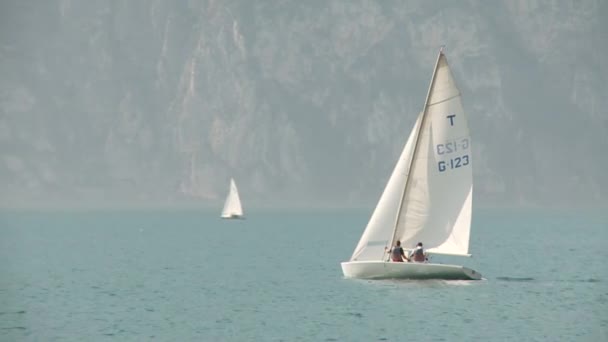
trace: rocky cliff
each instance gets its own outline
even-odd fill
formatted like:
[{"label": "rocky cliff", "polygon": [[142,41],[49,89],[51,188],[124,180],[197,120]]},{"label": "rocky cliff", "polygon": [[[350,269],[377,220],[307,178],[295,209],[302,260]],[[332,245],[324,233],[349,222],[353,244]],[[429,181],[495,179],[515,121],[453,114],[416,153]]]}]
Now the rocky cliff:
[{"label": "rocky cliff", "polygon": [[608,4],[603,1],[424,1],[414,2],[392,1],[97,1],[50,0],[46,1],[4,1],[0,6],[0,169],[1,201],[5,206],[32,203],[117,201],[136,202],[196,201],[221,206],[231,176],[235,178],[246,205],[372,205],[377,200],[422,106],[438,48],[443,44],[462,93],[474,141],[476,201],[483,204],[531,205],[608,204],[607,156],[608,144],[608,43]]}]

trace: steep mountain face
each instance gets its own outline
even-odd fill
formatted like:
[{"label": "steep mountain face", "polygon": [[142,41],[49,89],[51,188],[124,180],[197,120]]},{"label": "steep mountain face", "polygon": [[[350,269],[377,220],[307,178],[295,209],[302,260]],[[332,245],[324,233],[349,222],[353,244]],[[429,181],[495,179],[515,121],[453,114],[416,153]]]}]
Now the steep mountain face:
[{"label": "steep mountain face", "polygon": [[453,2],[348,1],[199,2],[137,1],[87,2],[51,0],[34,3],[16,1],[0,4],[0,168],[1,202],[5,205],[67,201],[199,201],[221,205],[231,176],[237,180],[244,204],[319,205],[370,205],[378,198],[424,101],[438,47],[445,44],[447,55],[461,89],[475,145],[474,171],[477,203],[525,205],[607,204],[608,184],[604,171],[608,165],[608,86],[606,2],[592,0],[573,3],[554,1]]}]

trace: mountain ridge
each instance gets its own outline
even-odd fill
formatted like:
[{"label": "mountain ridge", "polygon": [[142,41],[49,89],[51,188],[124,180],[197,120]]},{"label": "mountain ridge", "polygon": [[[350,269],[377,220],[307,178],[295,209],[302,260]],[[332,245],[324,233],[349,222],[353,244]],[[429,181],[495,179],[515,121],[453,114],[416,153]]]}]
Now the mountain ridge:
[{"label": "mountain ridge", "polygon": [[584,1],[576,6],[552,1],[503,1],[490,5],[471,1],[455,4],[382,2],[288,2],[264,3],[207,1],[188,3],[145,2],[81,3],[57,0],[36,4],[3,3],[0,39],[0,184],[6,189],[0,199],[3,204],[63,201],[222,202],[231,176],[235,178],[242,193],[260,202],[365,204],[377,201],[422,105],[438,47],[447,44],[447,56],[461,90],[473,138],[475,190],[476,201],[508,205],[608,204],[608,183],[601,170],[608,165],[604,155],[608,146],[607,92],[608,68],[604,56],[608,48],[601,38],[608,30],[600,17],[608,11],[602,1]]}]

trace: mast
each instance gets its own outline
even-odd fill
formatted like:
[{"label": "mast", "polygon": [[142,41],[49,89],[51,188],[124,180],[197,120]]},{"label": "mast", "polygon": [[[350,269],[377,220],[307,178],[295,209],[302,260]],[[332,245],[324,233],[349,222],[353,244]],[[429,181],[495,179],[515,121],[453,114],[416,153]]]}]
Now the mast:
[{"label": "mast", "polygon": [[[443,50],[444,46],[441,46],[436,62],[433,73],[431,81],[428,89],[424,107],[420,124],[416,133],[416,138],[412,155],[408,165],[406,177],[406,181],[401,199],[400,199],[392,235],[390,242],[390,246],[392,247],[395,241],[395,237],[400,220],[403,202],[410,186],[410,177],[409,177],[412,166],[419,149],[419,145],[421,134],[420,134],[426,120],[428,104],[430,97],[431,91],[435,82],[435,78],[439,62],[443,54]],[[385,258],[384,254],[382,260]]]}]

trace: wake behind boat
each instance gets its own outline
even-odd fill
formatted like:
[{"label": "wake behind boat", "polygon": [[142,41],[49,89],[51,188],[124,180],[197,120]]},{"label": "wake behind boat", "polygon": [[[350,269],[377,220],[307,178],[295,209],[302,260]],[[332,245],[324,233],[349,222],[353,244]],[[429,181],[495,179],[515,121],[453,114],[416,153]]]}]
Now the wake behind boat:
[{"label": "wake behind boat", "polygon": [[395,168],[362,236],[349,261],[341,263],[344,276],[348,278],[379,279],[393,278],[416,279],[446,279],[481,280],[481,274],[464,266],[443,264],[388,261],[387,249],[399,241],[405,246],[413,246],[422,240],[429,254],[469,256],[469,245],[472,209],[472,165],[471,142],[467,121],[461,101],[461,96],[442,49],[438,55],[423,111],[419,115]]}]

